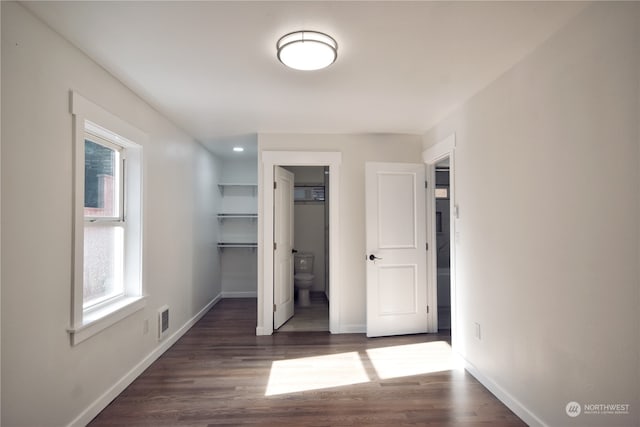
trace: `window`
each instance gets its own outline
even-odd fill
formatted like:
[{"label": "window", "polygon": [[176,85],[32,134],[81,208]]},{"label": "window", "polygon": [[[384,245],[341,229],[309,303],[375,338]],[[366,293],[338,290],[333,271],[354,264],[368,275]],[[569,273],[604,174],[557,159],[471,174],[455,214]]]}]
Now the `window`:
[{"label": "window", "polygon": [[142,284],[142,149],[140,142],[145,141],[146,135],[77,94],[72,93],[72,112],[74,116],[75,199],[74,218],[74,273],[72,291],[72,306],[70,334],[72,346],[79,343],[144,307]]},{"label": "window", "polygon": [[325,200],[325,187],[321,185],[299,185],[294,187],[294,198],[295,202],[321,202]]},{"label": "window", "polygon": [[435,198],[438,199],[448,199],[449,197],[449,191],[448,187],[436,187],[435,192]]},{"label": "window", "polygon": [[84,144],[85,161],[84,186],[84,245],[83,280],[83,309],[89,309],[124,295],[124,243],[125,225],[122,198],[124,187],[122,172],[124,168],[124,149],[88,132],[86,132]]}]

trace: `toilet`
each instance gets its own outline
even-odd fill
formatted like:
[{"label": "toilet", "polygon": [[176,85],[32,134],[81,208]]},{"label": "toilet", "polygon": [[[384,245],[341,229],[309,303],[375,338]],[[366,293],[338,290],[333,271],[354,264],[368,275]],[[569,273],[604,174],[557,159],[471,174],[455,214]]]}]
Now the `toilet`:
[{"label": "toilet", "polygon": [[298,291],[298,302],[300,306],[305,307],[310,306],[310,290],[313,284],[314,275],[312,274],[313,270],[314,256],[312,253],[306,253],[302,252],[294,254],[294,285]]}]

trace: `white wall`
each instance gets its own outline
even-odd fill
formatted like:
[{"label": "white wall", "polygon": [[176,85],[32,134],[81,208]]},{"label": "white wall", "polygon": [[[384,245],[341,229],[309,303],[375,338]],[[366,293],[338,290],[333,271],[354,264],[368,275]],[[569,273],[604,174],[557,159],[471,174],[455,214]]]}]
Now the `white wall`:
[{"label": "white wall", "polygon": [[[2,2],[2,267],[2,426],[61,426],[69,424],[86,410],[85,417],[90,417],[100,405],[90,406],[112,387],[123,387],[122,378],[145,363],[145,358],[159,348],[156,339],[156,310],[167,303],[171,310],[171,334],[175,333],[220,293],[216,227],[217,182],[221,167],[210,153],[141,100],[118,81],[16,3]],[[69,90],[74,90],[147,133],[150,137],[144,149],[144,289],[148,297],[146,308],[72,348],[66,329],[70,324],[72,203],[72,117],[69,111]],[[143,323],[147,319],[151,325],[150,332],[143,335]]]},{"label": "white wall", "polygon": [[290,166],[285,168],[295,174],[295,185],[308,185],[310,184],[319,185],[317,184],[324,185],[324,167],[320,166]]},{"label": "white wall", "polygon": [[231,183],[256,184],[258,180],[257,176],[258,170],[257,159],[254,154],[253,156],[247,156],[244,154],[239,154],[237,159],[228,158],[224,158],[222,166],[222,174],[221,176],[222,182]]},{"label": "white wall", "polygon": [[[458,350],[494,390],[500,389],[529,424],[542,423],[553,426],[640,425],[639,371],[640,325],[639,294],[639,113],[640,4],[600,3],[591,7],[511,70],[483,90],[426,135],[425,148],[455,131],[456,137],[456,189],[459,208],[457,262]],[[567,402],[631,404],[631,415],[582,415],[570,419],[564,411]],[[481,340],[474,338],[474,321],[481,324]]]},{"label": "white wall", "polygon": [[[307,134],[258,134],[259,156],[265,150],[302,151],[338,151],[342,153],[339,217],[340,248],[339,295],[339,314],[340,328],[342,332],[363,332],[365,325],[365,233],[364,164],[368,161],[391,162],[421,162],[421,137],[413,135],[329,135]],[[259,261],[258,280],[258,289],[259,297],[261,292],[262,272]],[[260,320],[262,318],[262,307],[258,306]],[[262,176],[262,167],[259,162],[259,177]],[[260,243],[263,230],[259,230],[258,234]],[[336,297],[332,292],[331,301]],[[259,322],[258,328],[264,327]],[[259,210],[262,208],[259,200]]]}]

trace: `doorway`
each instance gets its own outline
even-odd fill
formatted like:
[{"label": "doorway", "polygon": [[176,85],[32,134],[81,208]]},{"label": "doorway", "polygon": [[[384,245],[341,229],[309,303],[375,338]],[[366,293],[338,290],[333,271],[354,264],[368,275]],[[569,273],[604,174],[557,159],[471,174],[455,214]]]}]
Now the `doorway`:
[{"label": "doorway", "polygon": [[429,333],[450,333],[453,349],[456,343],[456,276],[455,247],[459,239],[456,223],[459,217],[456,201],[455,134],[451,134],[423,152],[423,159],[427,167],[427,240],[429,249],[428,254],[428,273],[427,284],[429,299]]},{"label": "doorway", "polygon": [[274,194],[273,189],[274,171],[277,166],[323,166],[328,168],[327,180],[330,191],[326,198],[328,202],[328,242],[328,282],[325,287],[330,300],[329,311],[329,332],[334,333],[342,332],[340,325],[339,310],[341,294],[339,284],[339,250],[340,246],[339,223],[339,192],[341,152],[320,152],[262,151],[260,155],[259,209],[258,270],[258,324],[256,328],[256,335],[271,335],[274,330],[274,250]]},{"label": "doorway", "polygon": [[[292,173],[294,178],[293,203],[293,255],[294,277],[294,315],[280,327],[274,322],[274,329],[283,332],[329,331],[329,307],[330,303],[328,290],[329,230],[329,168],[325,166],[287,166],[283,168]],[[279,283],[274,283],[274,294]],[[274,228],[279,220],[276,214]]]},{"label": "doorway", "polygon": [[435,174],[435,181],[434,198],[436,214],[435,220],[436,232],[436,262],[437,270],[436,274],[437,280],[437,297],[438,333],[451,335],[451,292],[450,233],[450,176],[449,159],[448,157],[436,163]]}]

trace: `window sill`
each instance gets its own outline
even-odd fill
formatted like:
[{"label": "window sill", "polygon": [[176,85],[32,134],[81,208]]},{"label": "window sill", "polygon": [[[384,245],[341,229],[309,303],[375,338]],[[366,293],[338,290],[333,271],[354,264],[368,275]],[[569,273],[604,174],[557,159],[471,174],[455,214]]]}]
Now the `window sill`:
[{"label": "window sill", "polygon": [[134,297],[125,297],[100,309],[91,311],[84,314],[81,324],[68,329],[71,340],[71,345],[74,346],[136,312],[142,309],[146,305],[145,296],[138,296]]}]

